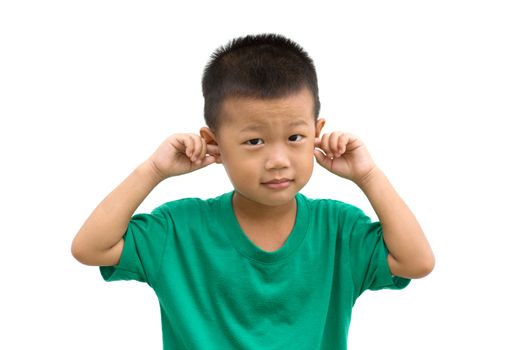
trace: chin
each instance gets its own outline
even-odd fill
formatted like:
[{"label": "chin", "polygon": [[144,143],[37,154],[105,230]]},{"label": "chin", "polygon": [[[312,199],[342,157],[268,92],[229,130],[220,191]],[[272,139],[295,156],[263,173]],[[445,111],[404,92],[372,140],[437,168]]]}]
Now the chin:
[{"label": "chin", "polygon": [[295,188],[289,188],[284,190],[278,191],[274,191],[262,188],[258,191],[243,191],[235,188],[235,192],[242,197],[247,200],[266,206],[271,206],[275,207],[285,205],[292,201],[295,197],[298,191],[300,191]]}]

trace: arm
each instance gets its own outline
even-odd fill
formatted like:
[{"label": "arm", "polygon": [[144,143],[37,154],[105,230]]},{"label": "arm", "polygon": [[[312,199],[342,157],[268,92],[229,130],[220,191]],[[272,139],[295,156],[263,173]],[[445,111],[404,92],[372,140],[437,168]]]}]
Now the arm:
[{"label": "arm", "polygon": [[429,244],[416,218],[395,190],[381,170],[376,167],[358,184],[368,198],[382,225],[384,239],[389,251],[388,264],[393,275],[409,278],[420,278],[426,276],[433,270],[435,259]]},{"label": "arm", "polygon": [[[111,266],[119,263],[124,243],[123,237],[127,229],[128,224],[134,212],[156,185],[168,177],[184,174],[204,167],[215,162],[219,153],[217,145],[207,145],[203,138],[195,134],[174,134],[167,138],[149,159],[138,167],[115,189],[99,204],[80,229],[73,241],[71,247],[72,255],[79,261],[87,265]],[[208,155],[208,151],[214,153]]]},{"label": "arm", "polygon": [[147,196],[161,180],[154,170],[149,162],[144,162],[138,167],[117,187],[98,205],[80,229],[72,243],[71,252],[78,261],[87,265],[109,266],[118,264],[123,247],[123,236],[132,215]]},{"label": "arm", "polygon": [[423,232],[416,219],[382,172],[375,164],[362,141],[354,135],[340,132],[333,132],[316,139],[315,146],[321,149],[315,150],[315,157],[320,165],[337,175],[352,181],[360,187],[366,195],[374,209],[382,225],[383,235],[389,254],[387,259],[392,275],[409,278],[422,278],[431,272],[435,263],[435,258]]}]

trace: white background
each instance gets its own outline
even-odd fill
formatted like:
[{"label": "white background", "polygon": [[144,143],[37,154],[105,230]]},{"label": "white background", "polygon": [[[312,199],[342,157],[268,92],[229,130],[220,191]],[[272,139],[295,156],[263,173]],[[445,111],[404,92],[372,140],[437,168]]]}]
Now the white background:
[{"label": "white background", "polygon": [[[140,1],[3,1],[0,6],[0,112],[1,200],[0,259],[1,279],[0,316],[2,349],[161,349],[161,329],[159,307],[153,290],[138,282],[103,282],[97,268],[80,264],[70,255],[70,244],[75,234],[96,205],[173,132],[197,132],[203,124],[203,100],[200,83],[202,71],[211,53],[234,37],[265,32],[281,33],[298,42],[314,58],[318,74],[322,117],[327,119],[325,131],[342,130],[360,135],[377,162],[420,221],[437,257],[435,272],[402,291],[366,292],[356,304],[348,337],[350,349],[457,349],[461,348],[524,349],[522,264],[523,126],[517,122],[524,117],[524,12],[519,1],[366,1],[350,3],[267,1],[168,2]],[[213,165],[198,172],[162,182],[137,210],[144,213],[165,202],[187,196],[210,198],[232,189],[221,165]],[[318,167],[303,192],[308,196],[337,198],[362,207],[371,217],[375,214],[357,186]]]}]

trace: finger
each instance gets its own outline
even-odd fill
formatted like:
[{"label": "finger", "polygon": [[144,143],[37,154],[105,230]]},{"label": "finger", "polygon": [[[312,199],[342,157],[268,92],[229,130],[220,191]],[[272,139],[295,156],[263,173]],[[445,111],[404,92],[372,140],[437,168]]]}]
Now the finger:
[{"label": "finger", "polygon": [[323,167],[327,169],[329,169],[329,164],[331,160],[328,156],[327,156],[319,149],[315,149],[314,151],[314,155],[317,162],[318,163]]},{"label": "finger", "polygon": [[200,140],[200,137],[196,135],[191,135],[191,139],[193,143],[193,150],[192,150],[190,158],[191,162],[195,162],[199,160],[200,155],[202,148],[202,144]]},{"label": "finger", "polygon": [[208,149],[206,141],[204,138],[201,138],[202,144],[202,150],[201,159],[204,159],[206,156],[208,152]]},{"label": "finger", "polygon": [[314,146],[317,147],[319,147],[321,143],[321,141],[320,137],[316,137],[315,140]]},{"label": "finger", "polygon": [[327,157],[333,157],[333,154],[330,152],[329,147],[329,140],[330,134],[324,134],[321,139],[320,144],[320,148],[326,153]]},{"label": "finger", "polygon": [[330,153],[334,155],[332,156],[337,156],[339,155],[338,144],[339,139],[342,133],[340,132],[334,132],[330,135],[329,140],[329,145]]},{"label": "finger", "polygon": [[211,155],[206,155],[202,160],[200,166],[203,167],[204,167],[216,162],[216,157],[215,157]]},{"label": "finger", "polygon": [[216,145],[210,144],[206,144],[206,153],[210,155],[216,156],[220,155],[219,147]]},{"label": "finger", "polygon": [[194,141],[192,137],[190,136],[183,138],[183,142],[186,149],[185,148],[185,153],[188,158],[191,159],[195,145],[194,147]]},{"label": "finger", "polygon": [[348,148],[352,149],[360,147],[362,144],[362,142],[357,135],[351,134],[348,133],[348,140],[346,144]]},{"label": "finger", "polygon": [[206,154],[206,146],[205,139],[201,138],[203,137],[198,136],[196,141],[196,145],[197,143],[199,147],[195,148],[195,155],[196,159],[194,160],[203,160]]},{"label": "finger", "polygon": [[347,143],[348,145],[351,136],[349,135],[351,134],[343,133],[339,138],[337,145],[338,154],[340,155],[345,153],[347,148]]}]

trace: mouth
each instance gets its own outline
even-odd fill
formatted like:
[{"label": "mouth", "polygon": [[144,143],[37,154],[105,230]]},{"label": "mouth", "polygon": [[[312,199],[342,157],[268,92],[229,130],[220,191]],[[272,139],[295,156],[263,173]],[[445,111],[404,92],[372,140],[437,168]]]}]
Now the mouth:
[{"label": "mouth", "polygon": [[275,184],[287,182],[291,181],[293,181],[287,178],[281,178],[279,179],[273,179],[269,181],[265,182],[262,183],[264,184]]},{"label": "mouth", "polygon": [[287,188],[293,181],[293,180],[285,178],[280,178],[282,179],[274,179],[267,182],[264,182],[261,184],[272,189],[280,189]]}]

